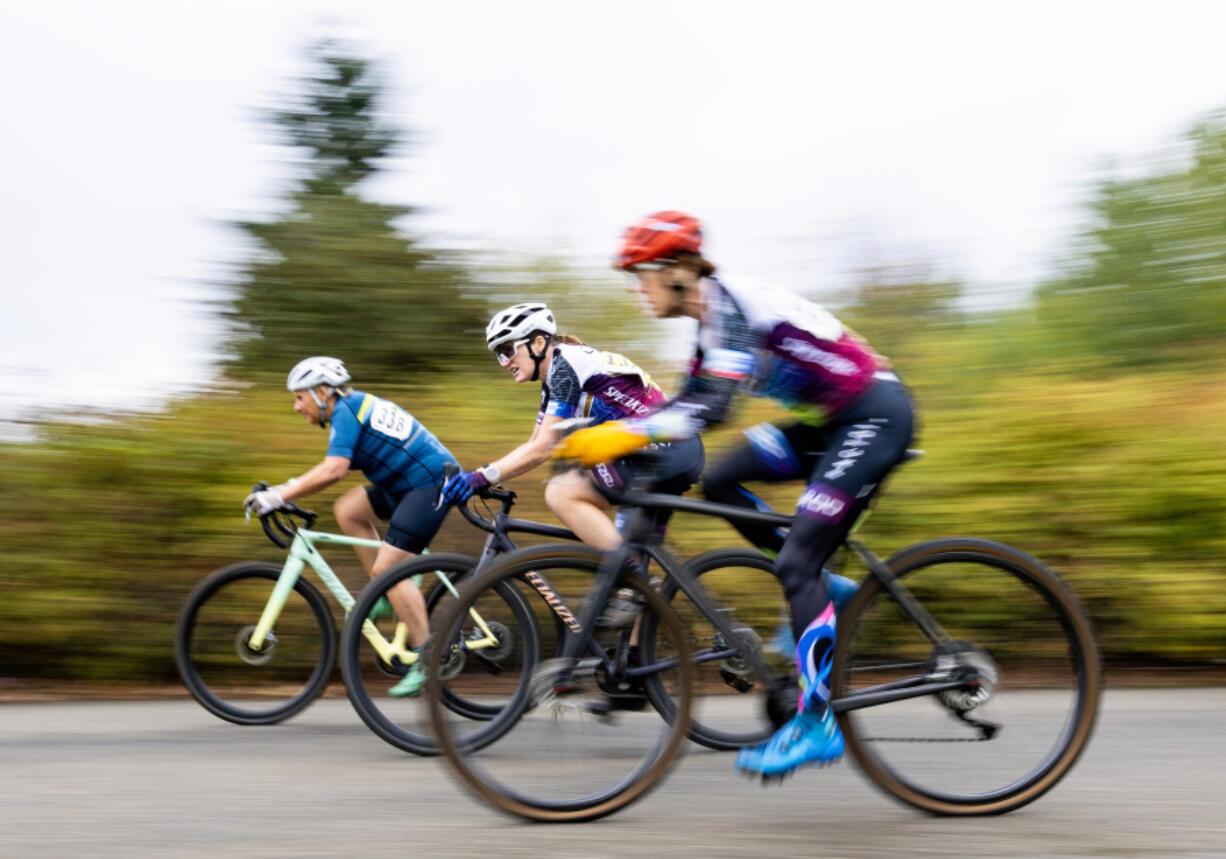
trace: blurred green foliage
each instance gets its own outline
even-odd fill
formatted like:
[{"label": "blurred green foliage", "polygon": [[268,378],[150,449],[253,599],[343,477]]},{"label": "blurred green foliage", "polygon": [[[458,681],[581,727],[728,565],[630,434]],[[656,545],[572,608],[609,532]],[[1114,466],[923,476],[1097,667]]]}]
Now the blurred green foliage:
[{"label": "blurred green foliage", "polygon": [[1226,111],[1195,125],[1176,152],[1166,153],[1133,177],[1110,177],[1099,182],[1090,203],[1092,221],[1068,262],[1066,274],[1040,289],[1038,309],[1054,354],[1092,355],[1105,365],[1147,365],[1159,361],[1185,361],[1189,345],[1196,344],[1211,352],[1220,347],[1226,320]]},{"label": "blurred green foliage", "polygon": [[[283,559],[254,524],[244,526],[240,504],[253,480],[283,481],[322,458],[326,436],[294,415],[280,375],[307,353],[333,353],[347,360],[359,386],[398,401],[431,428],[469,467],[490,460],[529,437],[539,395],[535,385],[515,386],[482,348],[481,330],[490,309],[530,298],[548,299],[565,329],[600,347],[623,350],[673,390],[677,328],[648,321],[610,274],[577,273],[555,260],[525,260],[494,253],[459,256],[422,248],[391,225],[407,209],[364,202],[354,190],[394,140],[373,117],[378,93],[365,64],[325,49],[305,102],[279,114],[281,124],[310,158],[291,213],[273,223],[244,225],[263,250],[244,270],[228,316],[236,324],[235,362],[218,390],[171,403],[160,413],[85,424],[45,422],[33,442],[0,444],[0,677],[140,683],[174,682],[171,630],[182,599],[203,575],[238,558]],[[1107,656],[1117,663],[1201,663],[1226,660],[1226,308],[1222,281],[1226,236],[1226,131],[1216,118],[1189,134],[1190,158],[1137,178],[1105,181],[1090,202],[1094,216],[1060,280],[1046,285],[1032,308],[970,317],[957,310],[964,286],[897,271],[869,271],[840,315],[890,358],[916,394],[926,457],[897,471],[863,533],[881,555],[922,539],[965,534],[1015,543],[1053,566],[1076,588],[1094,615]],[[725,523],[681,515],[670,528],[670,543],[683,555],[741,542]],[[747,402],[731,424],[707,437],[709,462],[740,441],[739,428],[781,416],[766,402]],[[553,521],[542,502],[544,469],[515,481],[523,516]],[[451,515],[434,547],[475,553],[483,535]],[[349,550],[333,550],[327,557],[353,588],[365,577]],[[331,503],[357,476],[310,500],[329,528]],[[792,506],[799,486],[765,487],[763,495],[781,509]]]},{"label": "blurred green foliage", "polygon": [[[939,354],[904,369],[922,410],[924,458],[899,470],[863,531],[871,546],[883,555],[917,540],[959,534],[1003,540],[1025,548],[1058,570],[1074,586],[1094,615],[1108,657],[1118,662],[1208,662],[1222,659],[1226,618],[1226,463],[1220,453],[1226,406],[1226,362],[1196,372],[1131,373],[1099,378],[1052,368],[1005,375],[970,360],[997,332],[984,325],[945,339]],[[289,411],[289,395],[271,386],[184,400],[158,415],[90,426],[48,425],[37,443],[0,445],[0,464],[9,490],[0,497],[0,663],[6,676],[134,682],[173,681],[171,633],[177,608],[196,581],[211,570],[241,558],[283,558],[241,514],[240,502],[254,479],[282,480],[319,460],[325,447],[324,435]],[[438,388],[375,388],[410,409],[444,440],[467,467],[488,461],[529,436],[538,404],[536,386],[512,384],[491,361],[487,368],[456,371]],[[682,555],[742,543],[726,524],[678,515],[669,540]],[[737,428],[778,416],[766,402],[746,402],[735,424],[708,437],[710,460],[739,441]],[[524,516],[554,521],[542,502],[545,467],[514,482]],[[435,544],[439,550],[477,552],[483,535],[452,515]],[[348,550],[336,549],[327,556],[351,587],[360,587],[365,576]],[[331,501],[360,477],[356,475],[310,501],[329,528]],[[794,502],[798,486],[764,487],[767,499],[784,510]],[[962,364],[958,390],[943,386],[948,364]]]}]

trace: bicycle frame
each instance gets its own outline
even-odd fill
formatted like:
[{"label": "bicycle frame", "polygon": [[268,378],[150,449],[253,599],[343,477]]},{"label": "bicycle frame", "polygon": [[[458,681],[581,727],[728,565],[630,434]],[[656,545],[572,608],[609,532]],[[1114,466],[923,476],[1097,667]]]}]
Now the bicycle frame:
[{"label": "bicycle frame", "polygon": [[[299,528],[295,530],[288,557],[247,645],[256,652],[262,649],[303,569],[309,565],[348,615],[356,600],[315,547],[317,543],[378,548],[383,541],[328,533]],[[363,634],[386,664],[412,666],[420,655],[407,645],[407,625],[398,621],[391,641],[381,634],[376,625],[368,619],[363,622]],[[472,608],[470,615],[484,636],[466,640],[466,646],[473,650],[496,646],[499,642],[476,610]],[[435,572],[439,581],[455,597],[458,592],[448,577],[440,572]],[[413,576],[413,584],[420,588],[422,576]]]},{"label": "bicycle frame", "polygon": [[[627,494],[608,493],[611,501],[631,507],[620,548],[604,554],[579,618],[543,575],[536,573],[528,581],[572,634],[566,638],[560,657],[576,668],[585,649],[611,673],[615,668],[614,662],[587,631],[593,629],[599,612],[612,593],[622,566],[635,554],[646,553],[670,577],[729,645],[723,649],[715,648],[695,654],[696,661],[705,662],[739,655],[749,660],[753,673],[765,681],[773,673],[760,650],[740,655],[734,644],[738,639],[730,621],[696,578],[682,574],[684,568],[660,548],[650,512],[660,510],[684,511],[736,521],[751,521],[786,527],[792,525],[792,515],[687,498],[669,494],[632,492]],[[489,533],[476,569],[483,569],[497,554],[516,548],[506,532],[514,531],[574,540],[576,535],[565,529],[508,516],[515,493],[499,493],[491,496],[502,501],[502,509],[488,521],[461,504],[461,514],[471,523]],[[843,542],[863,560],[869,571],[933,644],[950,641],[949,635],[922,605],[891,574],[887,565],[854,535],[869,514],[864,511]],[[966,679],[928,673],[860,690],[830,703],[836,713],[926,695],[963,686]],[[647,666],[622,666],[627,677],[640,677],[668,669],[675,661],[664,659]]]},{"label": "bicycle frame", "polygon": [[[672,567],[653,541],[650,510],[681,510],[730,520],[753,521],[788,527],[794,518],[790,515],[686,498],[674,495],[635,492],[611,497],[614,501],[632,507],[625,539],[619,548],[605,554],[587,597],[584,610],[563,648],[561,657],[576,666],[585,647],[610,669],[613,664],[586,631],[592,629],[600,610],[611,594],[617,579],[617,573],[634,552],[646,552],[668,573],[700,612],[730,644],[737,640],[731,623],[696,578],[678,574],[684,567]],[[866,510],[854,525],[844,543],[862,558],[871,576],[875,576],[926,637],[935,644],[950,641],[948,634],[923,606],[891,575],[888,566],[854,535],[867,516]],[[966,680],[932,672],[861,690],[831,702],[832,710],[839,712],[932,694],[964,685]],[[749,659],[755,674],[762,679],[770,678],[772,672],[760,650],[741,655]],[[666,659],[647,666],[625,668],[626,675],[632,677],[656,673],[674,664]],[[701,661],[727,657],[737,651],[734,646],[725,651],[701,654]],[[553,610],[561,616],[559,607],[552,604]],[[532,583],[545,596],[542,586]]]}]

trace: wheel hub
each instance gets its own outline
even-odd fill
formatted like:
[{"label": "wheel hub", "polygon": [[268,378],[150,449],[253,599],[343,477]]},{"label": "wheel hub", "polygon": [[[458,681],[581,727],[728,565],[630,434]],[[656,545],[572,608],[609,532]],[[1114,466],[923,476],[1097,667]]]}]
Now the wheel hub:
[{"label": "wheel hub", "polygon": [[986,651],[966,642],[952,642],[941,645],[934,655],[934,672],[948,674],[955,678],[964,677],[967,681],[964,686],[939,692],[937,696],[945,706],[959,713],[966,713],[982,705],[990,699],[999,681],[999,670],[997,664]]},{"label": "wheel hub", "polygon": [[270,661],[275,652],[278,639],[271,631],[266,635],[263,645],[258,651],[250,646],[250,640],[256,629],[255,625],[248,625],[239,630],[235,638],[236,652],[240,659],[250,665],[263,665]]}]

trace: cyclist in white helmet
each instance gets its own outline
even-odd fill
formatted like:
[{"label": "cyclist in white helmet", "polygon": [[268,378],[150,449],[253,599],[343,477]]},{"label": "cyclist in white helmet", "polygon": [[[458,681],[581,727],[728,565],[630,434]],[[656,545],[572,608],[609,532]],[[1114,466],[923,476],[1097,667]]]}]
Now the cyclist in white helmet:
[{"label": "cyclist in white helmet", "polygon": [[[486,328],[487,347],[518,384],[540,380],[543,389],[536,424],[529,440],[487,465],[453,476],[444,487],[444,498],[455,503],[467,499],[475,490],[525,473],[546,461],[556,440],[552,427],[569,418],[587,417],[594,423],[648,416],[666,402],[664,393],[641,368],[620,354],[597,350],[571,335],[559,333],[553,313],[543,303],[521,303],[496,313]],[[546,487],[545,499],[552,512],[584,542],[604,550],[616,548],[622,541],[617,527],[608,515],[610,505],[599,488],[616,489],[626,484],[640,464],[632,458],[612,461],[586,471],[575,469],[553,478]],[[663,492],[683,493],[699,478],[705,461],[700,439],[693,438],[673,444],[660,445],[656,456],[653,490]],[[630,616],[634,610],[628,606],[624,610]]]},{"label": "cyclist in white helmet", "polygon": [[[388,400],[350,389],[350,375],[340,360],[318,355],[299,362],[289,373],[286,386],[294,395],[293,407],[307,422],[329,430],[329,442],[325,459],[305,473],[281,485],[250,494],[243,505],[258,516],[277,509],[289,501],[310,495],[342,479],[350,470],[362,470],[371,485],[353,487],[335,502],[333,510],[341,530],[349,536],[378,539],[377,519],[390,522],[379,549],[354,546],[359,559],[372,577],[394,564],[423,551],[439,529],[447,510],[434,508],[443,481],[444,466],[457,461],[435,436],[409,413]],[[419,648],[428,634],[427,612],[422,594],[409,580],[388,592],[393,608],[409,629],[409,645]],[[420,660],[388,693],[396,697],[418,695],[426,679]]]}]

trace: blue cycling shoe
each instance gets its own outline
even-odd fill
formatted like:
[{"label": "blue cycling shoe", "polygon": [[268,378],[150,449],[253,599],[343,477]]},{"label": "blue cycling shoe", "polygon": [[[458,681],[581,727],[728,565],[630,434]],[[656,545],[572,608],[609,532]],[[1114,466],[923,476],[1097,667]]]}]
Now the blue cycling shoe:
[{"label": "blue cycling shoe", "polygon": [[785,777],[802,765],[813,764],[826,765],[839,759],[844,751],[844,740],[833,715],[828,709],[823,717],[807,709],[799,713],[765,742],[755,746],[739,749],[734,768],[749,775],[759,775],[764,779]]}]

